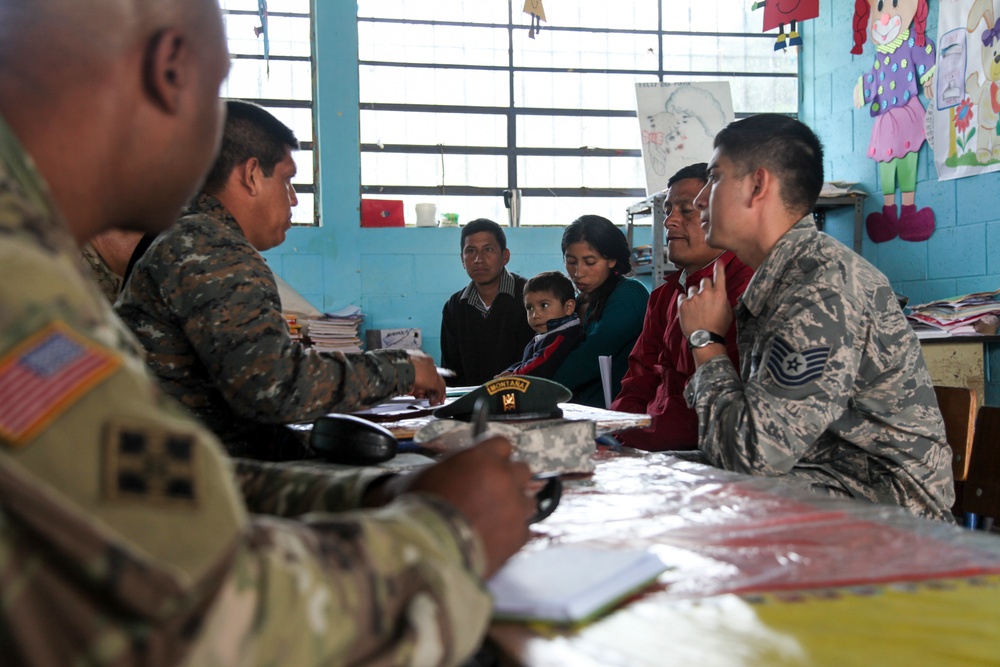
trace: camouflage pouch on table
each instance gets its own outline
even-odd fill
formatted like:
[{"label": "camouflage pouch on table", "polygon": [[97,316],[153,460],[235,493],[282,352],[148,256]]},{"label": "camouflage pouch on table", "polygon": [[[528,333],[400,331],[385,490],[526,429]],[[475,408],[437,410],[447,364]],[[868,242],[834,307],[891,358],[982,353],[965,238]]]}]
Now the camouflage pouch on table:
[{"label": "camouflage pouch on table", "polygon": [[[589,420],[550,419],[519,422],[488,422],[488,431],[508,437],[514,444],[516,459],[526,462],[534,474],[553,473],[591,473],[595,468],[592,455],[595,450],[595,423]],[[435,420],[420,429],[414,436],[414,442],[421,445],[430,445],[430,449],[445,450],[467,446],[471,439],[472,424],[451,420]]]}]

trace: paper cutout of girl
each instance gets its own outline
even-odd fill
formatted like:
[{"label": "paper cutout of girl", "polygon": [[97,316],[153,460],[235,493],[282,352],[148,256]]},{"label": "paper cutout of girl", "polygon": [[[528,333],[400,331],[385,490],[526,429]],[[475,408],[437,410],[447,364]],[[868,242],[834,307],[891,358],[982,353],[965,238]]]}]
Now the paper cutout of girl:
[{"label": "paper cutout of girl", "polygon": [[[874,119],[868,155],[878,163],[884,200],[882,211],[871,213],[866,220],[868,235],[874,243],[886,242],[898,236],[902,240],[915,242],[926,241],[935,230],[935,216],[930,208],[917,209],[914,203],[917,174],[917,155],[926,138],[924,127],[925,110],[918,97],[921,88],[929,99],[934,99],[931,87],[935,68],[935,46],[925,35],[928,12],[927,0],[855,0],[853,54],[861,54],[867,33],[875,47],[876,55],[872,69],[860,78],[854,92],[855,108],[870,104],[871,115]],[[902,205],[897,216],[895,193],[898,180]]]}]

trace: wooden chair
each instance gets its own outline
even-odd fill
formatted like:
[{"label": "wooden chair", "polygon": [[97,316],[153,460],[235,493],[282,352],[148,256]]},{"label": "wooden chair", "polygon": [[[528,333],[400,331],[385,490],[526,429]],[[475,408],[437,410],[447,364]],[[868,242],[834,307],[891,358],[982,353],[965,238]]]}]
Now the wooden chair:
[{"label": "wooden chair", "polygon": [[985,406],[979,409],[973,446],[968,473],[964,488],[963,503],[967,527],[976,528],[977,519],[981,520],[984,528],[989,530],[996,518],[1000,517],[1000,407]]},{"label": "wooden chair", "polygon": [[938,404],[942,414],[946,433],[946,438],[953,452],[952,466],[955,485],[955,503],[952,510],[958,519],[964,518],[963,487],[968,474],[970,454],[973,447],[977,401],[975,391],[969,388],[957,387],[934,386]]}]

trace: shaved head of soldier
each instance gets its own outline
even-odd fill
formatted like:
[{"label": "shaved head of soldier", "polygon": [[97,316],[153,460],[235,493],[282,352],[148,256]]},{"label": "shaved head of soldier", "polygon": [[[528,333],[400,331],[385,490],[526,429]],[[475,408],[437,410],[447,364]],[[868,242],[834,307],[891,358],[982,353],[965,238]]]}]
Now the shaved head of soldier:
[{"label": "shaved head of soldier", "polygon": [[185,201],[194,193],[215,157],[223,114],[218,92],[230,66],[218,0],[3,0],[0,4],[0,112],[35,161],[78,243],[111,227],[157,232],[173,222]]}]

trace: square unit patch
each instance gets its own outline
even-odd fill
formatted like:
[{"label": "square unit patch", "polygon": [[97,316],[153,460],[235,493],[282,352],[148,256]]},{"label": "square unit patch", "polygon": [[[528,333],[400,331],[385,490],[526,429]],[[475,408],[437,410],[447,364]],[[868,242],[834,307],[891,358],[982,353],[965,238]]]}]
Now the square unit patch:
[{"label": "square unit patch", "polygon": [[193,508],[198,502],[196,463],[196,448],[193,436],[169,431],[159,424],[147,423],[114,423],[108,426],[105,436],[103,482],[105,497],[109,500],[165,504]]},{"label": "square unit patch", "polygon": [[47,326],[16,347],[0,360],[0,435],[6,444],[17,447],[26,444],[49,423],[79,399],[91,388],[105,379],[119,367],[120,361],[113,353],[89,341],[60,322]]}]

